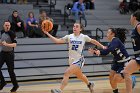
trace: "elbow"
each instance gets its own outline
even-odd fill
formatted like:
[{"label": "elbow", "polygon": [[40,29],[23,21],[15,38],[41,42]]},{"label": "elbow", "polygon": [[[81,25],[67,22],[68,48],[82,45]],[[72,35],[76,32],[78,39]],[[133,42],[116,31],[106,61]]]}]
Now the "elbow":
[{"label": "elbow", "polygon": [[54,42],[57,44],[63,44],[60,42]]},{"label": "elbow", "polygon": [[61,44],[59,42],[55,42],[57,44]]}]

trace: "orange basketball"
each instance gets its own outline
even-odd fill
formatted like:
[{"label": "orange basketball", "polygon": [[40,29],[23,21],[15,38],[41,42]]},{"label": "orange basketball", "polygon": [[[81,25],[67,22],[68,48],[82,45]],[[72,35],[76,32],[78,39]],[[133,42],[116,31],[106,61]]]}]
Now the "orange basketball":
[{"label": "orange basketball", "polygon": [[42,27],[42,31],[47,31],[47,32],[51,31],[53,27],[53,23],[49,20],[45,20],[42,22],[41,29]]}]

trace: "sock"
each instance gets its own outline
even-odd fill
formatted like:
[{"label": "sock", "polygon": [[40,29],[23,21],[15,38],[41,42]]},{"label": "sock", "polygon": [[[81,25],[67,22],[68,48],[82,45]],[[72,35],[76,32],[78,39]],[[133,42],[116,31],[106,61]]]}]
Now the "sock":
[{"label": "sock", "polygon": [[115,89],[114,88],[113,93],[119,93],[118,90],[119,89]]}]

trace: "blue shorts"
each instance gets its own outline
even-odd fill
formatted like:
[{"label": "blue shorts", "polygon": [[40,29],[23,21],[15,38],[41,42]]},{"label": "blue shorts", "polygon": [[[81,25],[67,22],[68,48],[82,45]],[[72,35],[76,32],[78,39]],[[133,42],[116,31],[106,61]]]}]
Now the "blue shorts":
[{"label": "blue shorts", "polygon": [[114,62],[113,63],[111,66],[111,70],[117,71],[115,72],[118,73],[122,73],[120,72],[125,69],[124,68],[126,62],[120,62],[122,63]]},{"label": "blue shorts", "polygon": [[85,60],[83,57],[81,58],[77,61],[76,61],[71,64],[74,64],[81,68],[83,67]]}]

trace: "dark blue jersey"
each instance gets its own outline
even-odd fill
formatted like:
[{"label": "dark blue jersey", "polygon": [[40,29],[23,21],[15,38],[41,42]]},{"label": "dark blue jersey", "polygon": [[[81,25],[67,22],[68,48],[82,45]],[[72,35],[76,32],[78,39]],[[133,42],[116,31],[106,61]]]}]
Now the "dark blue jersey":
[{"label": "dark blue jersey", "polygon": [[110,53],[113,54],[114,58],[112,59],[117,62],[125,62],[129,60],[130,60],[130,58],[126,50],[124,45],[120,40],[119,38],[113,38],[111,42],[109,44],[107,49],[101,50],[101,55],[106,55]]},{"label": "dark blue jersey", "polygon": [[136,26],[132,31],[132,37],[131,35],[133,47],[135,55],[135,57],[138,57],[140,54],[140,35],[137,30],[137,27],[140,23],[136,25]]}]

